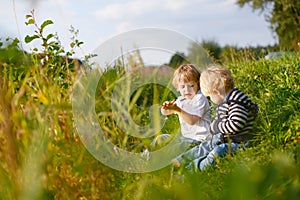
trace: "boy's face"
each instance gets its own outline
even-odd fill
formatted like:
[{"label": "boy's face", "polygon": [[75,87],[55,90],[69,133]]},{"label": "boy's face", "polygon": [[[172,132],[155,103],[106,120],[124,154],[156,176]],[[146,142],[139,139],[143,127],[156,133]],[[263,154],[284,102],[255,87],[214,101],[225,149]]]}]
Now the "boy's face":
[{"label": "boy's face", "polygon": [[203,79],[201,76],[200,81],[200,85],[202,94],[207,97],[210,97],[211,101],[216,104],[220,104],[224,99],[226,97],[225,88],[224,91],[222,91],[215,89],[211,91],[207,89],[213,87],[209,85],[209,86],[205,84],[207,82],[203,81]]},{"label": "boy's face", "polygon": [[199,89],[198,85],[197,84],[199,83],[192,81],[187,81],[189,82],[181,81],[178,84],[178,91],[180,92],[181,96],[182,96],[188,99],[192,99],[197,93]]}]

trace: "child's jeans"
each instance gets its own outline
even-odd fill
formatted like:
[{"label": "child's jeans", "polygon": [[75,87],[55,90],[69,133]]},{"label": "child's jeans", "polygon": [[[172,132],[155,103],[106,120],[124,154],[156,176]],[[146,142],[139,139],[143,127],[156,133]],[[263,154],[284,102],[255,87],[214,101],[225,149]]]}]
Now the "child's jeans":
[{"label": "child's jeans", "polygon": [[186,168],[192,168],[197,170],[203,170],[209,166],[213,164],[215,164],[216,157],[222,157],[226,155],[230,147],[230,152],[233,153],[238,149],[242,147],[238,143],[234,143],[232,142],[230,146],[228,143],[223,143],[223,137],[221,133],[213,135],[211,139],[209,139],[203,142],[199,145],[176,157],[176,158],[181,164],[186,162],[187,166]]},{"label": "child's jeans", "polygon": [[209,138],[198,145],[183,153],[176,157],[179,163],[189,163],[196,159],[198,159],[208,155],[211,150],[217,145],[222,143],[222,134],[217,134],[210,137]]},{"label": "child's jeans", "polygon": [[238,149],[240,148],[240,145],[236,143],[232,142],[229,148],[229,144],[228,143],[224,143],[217,145],[212,149],[207,156],[200,159],[199,158],[194,160],[193,162],[195,166],[195,168],[200,170],[201,171],[214,164],[215,164],[216,160],[216,157],[223,157],[227,154],[229,149],[230,148],[230,152],[233,153]]}]

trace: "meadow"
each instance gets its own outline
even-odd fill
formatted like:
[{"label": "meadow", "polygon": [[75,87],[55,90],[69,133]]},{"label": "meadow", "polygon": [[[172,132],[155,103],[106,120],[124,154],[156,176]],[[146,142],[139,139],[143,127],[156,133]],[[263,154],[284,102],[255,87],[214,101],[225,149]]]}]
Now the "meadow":
[{"label": "meadow", "polygon": [[[74,125],[74,117],[72,111],[72,97],[77,74],[89,71],[89,66],[83,66],[75,59],[68,59],[76,54],[74,50],[83,44],[74,36],[68,51],[62,47],[53,34],[44,35],[43,29],[54,22],[46,21],[38,27],[33,15],[26,16],[28,25],[36,25],[36,34],[25,38],[27,44],[36,39],[42,41],[40,49],[34,49],[29,53],[20,51],[18,39],[9,39],[1,43],[0,54],[0,77],[0,199],[144,199],[294,199],[300,199],[300,103],[300,52],[294,52],[272,60],[244,58],[244,53],[235,52],[228,61],[222,64],[231,69],[235,78],[236,87],[244,91],[260,108],[254,132],[256,136],[251,147],[238,151],[236,155],[219,159],[216,165],[200,173],[190,174],[183,169],[176,169],[170,165],[156,171],[144,173],[127,173],[113,169],[99,162],[85,147]],[[137,140],[122,131],[111,115],[110,100],[115,83],[123,77],[126,70],[120,65],[116,65],[103,72],[102,77],[98,84],[95,109],[98,114],[99,122],[107,137],[119,147],[132,151],[141,151],[148,140]],[[155,103],[161,104],[164,100],[175,97],[173,93],[154,84],[139,89],[130,100],[135,102],[129,111],[137,123],[143,125],[149,123],[148,114],[145,107]],[[162,132],[173,133],[178,127],[177,117],[169,117]],[[76,36],[76,30],[71,31]],[[86,57],[87,61],[92,55]]]}]

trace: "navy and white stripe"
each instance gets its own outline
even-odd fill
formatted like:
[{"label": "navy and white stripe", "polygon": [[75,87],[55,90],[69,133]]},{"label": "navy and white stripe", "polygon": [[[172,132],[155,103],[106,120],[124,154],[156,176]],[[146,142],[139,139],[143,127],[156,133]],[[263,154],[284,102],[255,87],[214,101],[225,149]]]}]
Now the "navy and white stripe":
[{"label": "navy and white stripe", "polygon": [[229,135],[233,142],[243,142],[246,138],[248,139],[253,128],[253,124],[256,116],[251,110],[251,107],[254,103],[241,91],[236,88],[229,93],[225,99],[217,108],[216,118],[213,122],[211,128],[213,133],[222,133],[225,137]]}]

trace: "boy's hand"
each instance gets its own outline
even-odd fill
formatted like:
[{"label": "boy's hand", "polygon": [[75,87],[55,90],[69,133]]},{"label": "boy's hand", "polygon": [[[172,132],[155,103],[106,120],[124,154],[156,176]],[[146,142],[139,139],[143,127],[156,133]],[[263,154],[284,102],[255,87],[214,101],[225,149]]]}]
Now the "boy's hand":
[{"label": "boy's hand", "polygon": [[170,101],[166,101],[162,104],[162,108],[165,109],[171,109],[172,106],[176,105],[175,101],[177,101],[175,99],[173,100],[169,102]]},{"label": "boy's hand", "polygon": [[176,103],[176,99],[173,100],[169,102],[169,101],[164,102],[162,105],[162,109],[168,110],[179,111],[180,111],[180,108],[176,105],[175,101]]}]

